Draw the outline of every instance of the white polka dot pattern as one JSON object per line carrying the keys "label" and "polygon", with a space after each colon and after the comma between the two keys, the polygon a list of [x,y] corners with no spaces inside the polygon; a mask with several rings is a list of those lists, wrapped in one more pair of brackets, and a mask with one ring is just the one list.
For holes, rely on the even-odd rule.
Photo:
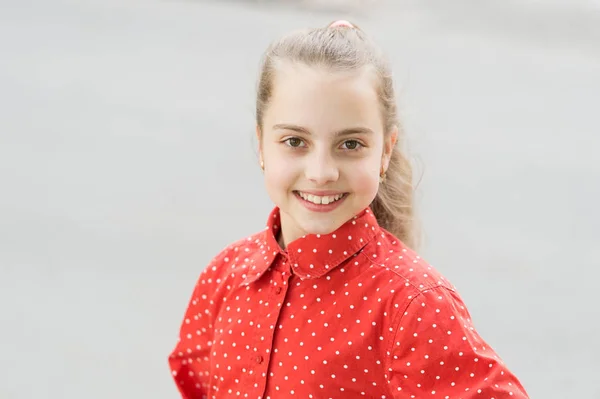
{"label": "white polka dot pattern", "polygon": [[485,343],[475,330],[468,311],[457,293],[443,286],[424,290],[414,297],[403,315],[396,333],[390,353],[389,371],[391,376],[390,384],[401,397],[413,398],[422,397],[463,398],[521,398],[526,397],[523,387],[507,369],[495,352]]}
{"label": "white polka dot pattern", "polygon": [[481,399],[528,398],[522,385],[474,330],[469,314],[456,291],[444,278],[412,251],[379,227],[369,208],[329,235],[310,235],[292,242],[284,252],[277,244],[279,210],[275,208],[270,217],[266,230],[230,246],[220,253],[202,273],[196,285],[181,327],[179,340],[169,359],[173,377],[183,398],[336,398],[340,397]]}

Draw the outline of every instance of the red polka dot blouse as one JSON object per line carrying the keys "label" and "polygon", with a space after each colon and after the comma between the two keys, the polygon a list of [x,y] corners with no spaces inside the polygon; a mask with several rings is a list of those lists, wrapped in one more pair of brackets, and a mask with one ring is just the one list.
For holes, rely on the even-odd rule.
{"label": "red polka dot blouse", "polygon": [[200,275],[181,326],[179,340],[169,359],[172,375],[183,398],[251,398],[255,399],[298,398],[407,398],[483,399],[528,398],[524,388],[499,357],[476,332],[467,309],[454,287],[434,269],[389,233],[379,227],[371,210],[367,209],[331,234],[307,236],[294,241],[283,251],[277,243],[279,209],[274,208],[264,231],[231,245],[220,253]]}

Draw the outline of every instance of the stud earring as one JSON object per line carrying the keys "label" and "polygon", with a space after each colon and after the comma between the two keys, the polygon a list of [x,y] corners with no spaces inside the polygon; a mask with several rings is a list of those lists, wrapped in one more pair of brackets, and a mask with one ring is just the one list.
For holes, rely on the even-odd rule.
{"label": "stud earring", "polygon": [[386,179],[386,173],[383,168],[382,166],[380,173],[380,177],[379,181],[380,183],[384,183]]}
{"label": "stud earring", "polygon": [[260,167],[264,172],[264,162],[261,158],[260,163]]}

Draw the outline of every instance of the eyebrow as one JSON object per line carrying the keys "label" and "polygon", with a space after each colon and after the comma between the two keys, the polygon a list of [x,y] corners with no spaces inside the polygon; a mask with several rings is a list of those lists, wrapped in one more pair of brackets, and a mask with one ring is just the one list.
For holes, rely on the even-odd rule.
{"label": "eyebrow", "polygon": [[[345,136],[355,134],[375,134],[371,129],[364,127],[351,127],[336,132],[333,134],[337,137]],[[289,124],[277,124],[273,126],[273,130],[289,130],[308,135],[311,135],[311,132],[307,129],[303,127],[297,125]]]}

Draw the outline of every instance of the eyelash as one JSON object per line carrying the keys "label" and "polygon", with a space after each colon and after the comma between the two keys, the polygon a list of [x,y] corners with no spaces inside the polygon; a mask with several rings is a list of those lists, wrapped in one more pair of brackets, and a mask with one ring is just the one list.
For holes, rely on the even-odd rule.
{"label": "eyelash", "polygon": [[[345,149],[343,150],[350,151],[357,151],[363,148],[364,148],[364,146],[360,141],[353,139],[348,139],[350,140],[345,140],[342,145],[345,144],[350,143],[348,142],[356,143],[356,148],[352,149]],[[298,140],[302,143],[304,143],[305,142],[301,139],[297,137],[291,137],[283,141],[289,147],[294,149],[299,148],[304,148],[301,146],[294,146],[290,145],[290,140]]]}

